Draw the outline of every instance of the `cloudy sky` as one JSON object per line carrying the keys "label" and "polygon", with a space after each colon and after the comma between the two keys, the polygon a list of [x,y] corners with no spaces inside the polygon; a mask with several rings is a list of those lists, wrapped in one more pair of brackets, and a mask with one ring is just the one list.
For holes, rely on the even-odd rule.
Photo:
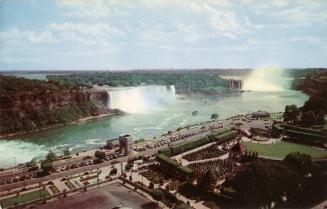
{"label": "cloudy sky", "polygon": [[327,67],[327,1],[323,0],[171,0],[0,0],[0,70],[8,70],[19,69],[24,70],[111,69],[192,68],[242,68],[268,66],[291,67]]}

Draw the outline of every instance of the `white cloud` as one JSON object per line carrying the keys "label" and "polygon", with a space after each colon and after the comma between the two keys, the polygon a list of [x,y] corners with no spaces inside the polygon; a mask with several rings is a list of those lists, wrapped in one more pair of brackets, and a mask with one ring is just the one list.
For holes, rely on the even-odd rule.
{"label": "white cloud", "polygon": [[60,41],[54,36],[52,32],[48,31],[43,31],[38,33],[34,31],[22,31],[14,27],[0,32],[0,40],[4,42],[4,43],[8,43],[11,42],[16,43],[20,41],[26,41],[32,43],[56,43]]}
{"label": "white cloud", "polygon": [[102,23],[89,24],[81,23],[77,23],[68,22],[64,23],[53,23],[49,24],[46,28],[46,30],[59,31],[59,32],[64,31],[73,31],[83,35],[96,36],[103,36],[118,35],[125,36],[124,32],[114,27],[109,26],[108,24]]}
{"label": "white cloud", "polygon": [[[58,0],[58,5],[70,8],[69,12],[65,11],[64,15],[68,16],[83,17],[104,18],[110,15],[115,15],[126,16],[140,12],[140,16],[146,15],[149,11],[150,15],[155,10],[158,15],[171,16],[177,15],[168,13],[165,11],[171,9],[178,12],[192,16],[192,13],[195,16],[208,19],[205,24],[210,26],[216,34],[235,38],[237,34],[245,32],[244,27],[243,29],[236,14],[229,8],[231,4],[229,0],[221,0],[217,1],[207,0],[200,1],[196,0],[121,0],[95,0],[92,4],[88,1],[78,0]],[[161,36],[165,35],[156,29],[151,29],[154,36]],[[197,38],[194,32],[189,40],[196,40]],[[178,24],[185,24],[187,23],[181,22]],[[178,18],[184,18],[183,16]]]}
{"label": "white cloud", "polygon": [[132,5],[131,1],[127,0],[94,0],[90,1],[84,0],[57,0],[57,3],[60,7],[64,7],[68,9],[68,11],[63,12],[63,16],[72,17],[80,17],[80,18],[84,17],[91,18],[89,17],[96,18],[104,18],[110,16],[127,16],[129,13],[125,10],[132,7]]}
{"label": "white cloud", "polygon": [[271,40],[257,40],[251,39],[247,41],[249,44],[260,45],[279,45],[297,43],[303,43],[312,44],[320,46],[321,45],[325,45],[327,41],[327,39],[322,37],[310,36],[295,36],[291,37],[287,37],[279,39]]}
{"label": "white cloud", "polygon": [[311,25],[315,22],[326,22],[327,20],[327,13],[310,9],[306,7],[304,7],[298,6],[300,7],[295,7],[288,9],[284,10],[280,12],[273,13],[274,16],[285,16],[290,22],[298,25],[302,25],[307,26]]}
{"label": "white cloud", "polygon": [[274,0],[274,4],[280,7],[282,7],[288,5],[289,1],[288,3],[288,0]]}
{"label": "white cloud", "polygon": [[52,23],[48,25],[41,31],[28,31],[20,30],[16,28],[11,28],[0,32],[0,39],[3,43],[14,44],[18,45],[22,43],[39,44],[55,44],[61,42],[66,42],[83,44],[90,45],[109,45],[115,38],[120,40],[126,38],[126,34],[122,31],[118,29],[107,24],[101,23],[92,24],[78,23],[74,23],[68,22],[66,23]]}
{"label": "white cloud", "polygon": [[212,7],[208,4],[204,4],[203,7],[204,13],[208,15],[208,19],[209,23],[216,33],[232,38],[236,38],[236,35],[246,32],[245,28],[241,25],[234,11],[225,9],[226,10],[219,10],[213,7]]}

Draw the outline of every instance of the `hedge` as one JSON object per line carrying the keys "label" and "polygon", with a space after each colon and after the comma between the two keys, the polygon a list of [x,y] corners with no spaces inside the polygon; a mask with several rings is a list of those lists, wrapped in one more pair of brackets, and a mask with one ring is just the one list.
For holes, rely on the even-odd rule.
{"label": "hedge", "polygon": [[229,129],[224,129],[223,131],[217,132],[213,135],[206,136],[202,138],[182,143],[164,150],[160,150],[159,152],[168,156],[174,156],[180,154],[180,153],[188,151],[200,146],[213,142],[223,143],[235,137],[238,133],[238,131]]}
{"label": "hedge", "polygon": [[286,131],[290,130],[298,132],[301,132],[307,134],[312,134],[318,137],[327,137],[327,134],[321,131],[315,130],[299,127],[293,126],[292,126],[283,124],[281,125]]}
{"label": "hedge", "polygon": [[302,143],[317,146],[321,146],[326,143],[327,143],[327,135],[324,133],[320,131],[313,130],[294,126],[282,124],[276,124],[272,126],[280,132],[284,130],[285,131],[287,135],[291,137],[291,141],[295,141],[299,143]]}
{"label": "hedge", "polygon": [[189,175],[193,174],[193,170],[190,168],[186,166],[183,166],[177,163],[178,162],[170,158],[163,154],[156,154],[156,160],[161,163],[169,166],[180,171],[185,174]]}

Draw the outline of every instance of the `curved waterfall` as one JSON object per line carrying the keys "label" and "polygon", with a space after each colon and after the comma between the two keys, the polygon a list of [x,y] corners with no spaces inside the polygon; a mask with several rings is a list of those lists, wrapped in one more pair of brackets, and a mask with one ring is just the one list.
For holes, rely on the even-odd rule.
{"label": "curved waterfall", "polygon": [[244,80],[244,90],[259,91],[283,91],[289,89],[292,81],[290,78],[287,78],[286,73],[284,69],[276,68],[256,68],[258,69],[254,69],[252,73]]}
{"label": "curved waterfall", "polygon": [[116,88],[112,89],[108,92],[110,97],[109,106],[112,109],[119,109],[126,112],[131,113],[137,113],[146,112],[159,109],[165,106],[175,104],[176,95],[175,92],[175,88],[173,85],[169,86],[159,86],[149,85],[147,86],[142,86],[126,88]]}

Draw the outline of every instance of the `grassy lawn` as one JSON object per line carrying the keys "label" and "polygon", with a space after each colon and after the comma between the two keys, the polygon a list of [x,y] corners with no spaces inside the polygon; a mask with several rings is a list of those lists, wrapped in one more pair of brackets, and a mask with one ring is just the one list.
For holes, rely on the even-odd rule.
{"label": "grassy lawn", "polygon": [[[22,194],[21,195],[17,197],[18,196],[8,198],[1,201],[1,205],[5,208],[16,205],[15,204],[15,203],[19,204],[35,200],[39,199],[40,195],[40,191],[33,191],[33,192]],[[41,191],[41,195],[42,197],[46,197],[49,196],[49,193],[45,190],[42,189]]]}
{"label": "grassy lawn", "polygon": [[325,150],[316,149],[309,146],[291,143],[285,142],[280,142],[273,144],[258,144],[251,142],[242,142],[246,147],[249,150],[254,152],[258,152],[259,155],[262,155],[272,157],[276,157],[283,158],[288,154],[292,152],[298,152],[306,154],[311,155],[312,158],[317,158],[326,157],[327,155],[327,151]]}

